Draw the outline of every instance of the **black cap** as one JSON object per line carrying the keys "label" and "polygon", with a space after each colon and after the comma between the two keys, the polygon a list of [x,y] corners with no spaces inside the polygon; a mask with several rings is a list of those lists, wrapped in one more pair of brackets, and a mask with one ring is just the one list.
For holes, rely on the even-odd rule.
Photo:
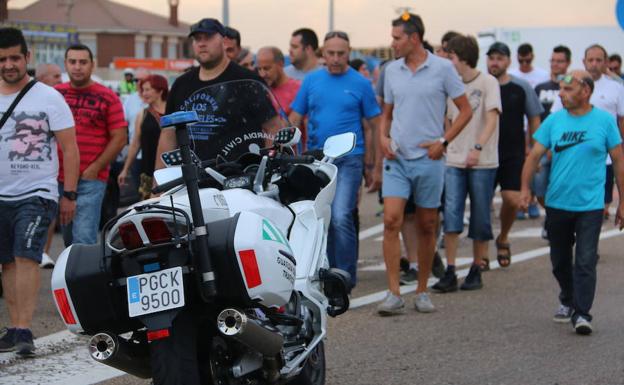
{"label": "black cap", "polygon": [[212,18],[204,18],[190,27],[189,37],[196,33],[205,33],[211,35],[217,33],[223,36],[225,35],[225,29],[223,25],[217,20]]}
{"label": "black cap", "polygon": [[506,56],[509,57],[511,56],[511,52],[509,48],[505,43],[501,42],[494,42],[489,48],[487,52],[488,57],[490,54],[494,53],[498,53]]}

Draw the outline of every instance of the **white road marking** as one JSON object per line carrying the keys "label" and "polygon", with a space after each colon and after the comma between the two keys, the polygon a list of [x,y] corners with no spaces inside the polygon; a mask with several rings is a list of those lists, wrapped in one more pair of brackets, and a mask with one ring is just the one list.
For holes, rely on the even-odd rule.
{"label": "white road marking", "polygon": [[[382,301],[385,297],[387,290],[384,290],[360,297],[352,299],[350,302],[350,309],[355,309]],[[529,260],[549,254],[550,248],[548,247],[543,247],[531,250],[518,254],[513,255],[512,259],[514,264]],[[605,231],[603,231],[600,236],[600,240],[624,235],[624,233],[616,229]],[[401,287],[400,292],[404,294],[415,292],[416,288],[416,285],[407,285]],[[462,278],[468,275],[469,268],[468,268],[457,271],[458,278]],[[493,259],[490,263],[491,271],[500,268],[499,263]],[[428,287],[430,287],[437,282],[437,278],[434,277],[429,279],[428,283]]]}
{"label": "white road marking", "polygon": [[[67,331],[62,331],[34,340],[37,347],[37,358],[25,360],[17,359],[13,353],[0,353],[0,384],[4,385],[25,384],[77,385],[93,384],[120,376],[126,373],[96,362],[90,358],[86,347],[88,338],[74,335]],[[383,300],[386,290],[356,298],[351,301],[351,309],[356,309]],[[518,263],[549,254],[549,247],[542,247],[537,249],[527,251],[513,256],[513,264]],[[383,224],[379,224],[363,231],[359,235],[360,240],[374,236],[383,231]],[[600,239],[606,239],[624,234],[616,229],[601,232]],[[415,291],[416,285],[401,286],[401,294],[407,294]],[[457,270],[458,277],[465,277],[470,269]],[[459,265],[470,264],[470,258],[460,258]],[[492,261],[490,265],[492,270],[500,268],[497,261]],[[432,278],[428,281],[429,286],[433,285],[438,279]],[[370,271],[375,271],[369,267]]]}

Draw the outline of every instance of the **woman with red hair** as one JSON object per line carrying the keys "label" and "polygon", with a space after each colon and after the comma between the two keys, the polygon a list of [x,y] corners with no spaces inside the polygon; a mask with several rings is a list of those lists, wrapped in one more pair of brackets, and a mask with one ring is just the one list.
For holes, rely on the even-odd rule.
{"label": "woman with red hair", "polygon": [[160,117],[164,114],[168,92],[168,83],[166,78],[160,75],[149,75],[140,82],[139,86],[141,97],[148,105],[143,112],[137,115],[134,135],[130,144],[127,157],[122,170],[119,175],[118,182],[121,185],[125,184],[125,179],[140,149],[142,153],[140,175],[140,180],[139,193],[142,199],[150,198],[156,154],[160,133]]}

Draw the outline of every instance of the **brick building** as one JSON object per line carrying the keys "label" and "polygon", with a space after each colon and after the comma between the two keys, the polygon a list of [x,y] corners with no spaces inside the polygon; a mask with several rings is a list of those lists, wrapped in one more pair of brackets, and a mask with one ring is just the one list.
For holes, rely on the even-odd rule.
{"label": "brick building", "polygon": [[[108,68],[116,57],[167,59],[187,58],[189,53],[187,38],[190,25],[177,21],[178,0],[170,0],[170,13],[169,18],[108,0],[40,0],[22,9],[8,9],[8,20],[1,20],[10,25],[30,23],[34,25],[65,26],[77,32],[78,40],[92,49],[96,57],[98,68]],[[7,0],[0,0],[0,17],[6,13]],[[47,47],[41,45],[33,47],[34,51]],[[35,60],[38,56],[35,51]]]}

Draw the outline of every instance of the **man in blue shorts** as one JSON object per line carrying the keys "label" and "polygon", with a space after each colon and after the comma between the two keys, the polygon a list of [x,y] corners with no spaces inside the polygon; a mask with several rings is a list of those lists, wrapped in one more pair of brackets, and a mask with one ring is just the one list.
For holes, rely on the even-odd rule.
{"label": "man in blue shorts", "polygon": [[349,132],[356,133],[356,147],[349,155],[339,158],[334,162],[338,169],[336,192],[332,206],[331,221],[328,237],[327,252],[330,265],[346,271],[351,275],[351,287],[355,287],[358,254],[357,237],[353,213],[357,203],[357,196],[365,169],[366,186],[372,182],[372,166],[374,162],[374,153],[371,133],[367,133],[362,124],[362,119],[368,120],[373,130],[377,126],[378,116],[381,112],[369,81],[348,65],[350,49],[348,34],[338,31],[332,31],[325,36],[323,54],[328,66],[310,73],[305,78],[291,107],[290,122],[296,126],[301,126],[303,116],[308,115],[307,134],[307,146],[309,150],[321,149],[329,136]]}
{"label": "man in blue shorts", "polygon": [[[590,334],[592,330],[590,310],[595,296],[597,252],[602,221],[604,198],[605,171],[604,164],[608,154],[612,159],[620,197],[624,192],[624,159],[621,145],[622,141],[615,119],[607,112],[592,106],[589,101],[594,88],[592,76],[587,71],[574,71],[564,77],[560,84],[560,96],[564,109],[551,114],[534,135],[535,143],[522,170],[521,204],[526,207],[530,199],[530,181],[541,157],[548,149],[552,151],[551,172],[546,196],[547,224],[550,244],[553,273],[560,287],[560,305],[554,317],[555,322],[568,323],[570,319],[577,334]],[[624,226],[624,200],[620,199],[616,215],[615,223],[620,225],[621,230]]]}
{"label": "man in blue shorts", "polygon": [[[427,293],[427,283],[435,251],[437,212],[440,205],[444,179],[444,165],[443,154],[448,143],[457,136],[473,115],[464,90],[464,86],[451,62],[427,52],[423,46],[424,25],[420,17],[406,12],[392,23],[392,44],[395,55],[403,58],[388,64],[384,86],[384,106],[379,135],[380,145],[384,155],[382,191],[384,199],[384,233],[383,248],[389,292],[377,309],[379,315],[392,315],[402,311],[404,304],[399,291],[399,272],[400,250],[399,233],[403,222],[405,205],[411,194],[414,198],[416,219],[418,226],[418,261],[419,271],[415,305],[416,311],[431,312],[435,310]],[[449,129],[444,133],[444,120],[447,98],[451,98],[460,113]]]}
{"label": "man in blue shorts", "polygon": [[[2,139],[0,143],[0,263],[2,267],[2,284],[11,326],[0,340],[0,352],[16,351],[19,356],[32,356],[35,350],[31,328],[31,324],[37,301],[40,282],[39,265],[46,240],[48,227],[57,212],[58,189],[57,178],[59,170],[57,142],[65,159],[64,168],[65,173],[64,188],[65,193],[60,201],[60,221],[63,225],[72,221],[76,207],[76,189],[78,177],[79,154],[75,136],[74,122],[71,111],[61,95],[52,88],[38,81],[24,95],[18,102],[0,129]],[[32,81],[27,74],[27,67],[30,57],[22,32],[13,28],[1,28],[0,33],[0,110],[4,116],[20,92]]]}

